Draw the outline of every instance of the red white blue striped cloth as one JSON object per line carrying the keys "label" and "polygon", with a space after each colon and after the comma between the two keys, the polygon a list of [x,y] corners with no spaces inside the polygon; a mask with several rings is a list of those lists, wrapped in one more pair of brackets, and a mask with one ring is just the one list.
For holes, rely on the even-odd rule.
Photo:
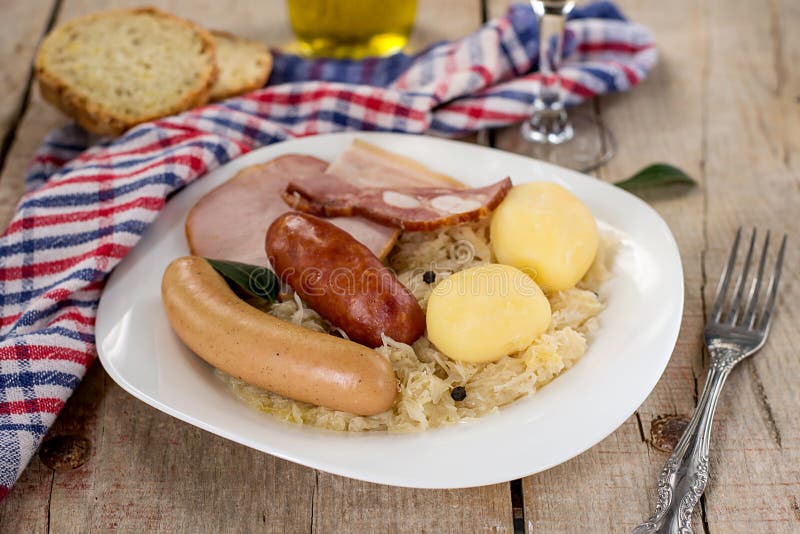
{"label": "red white blue striped cloth", "polygon": [[[456,136],[484,128],[509,124],[525,118],[539,86],[536,68],[538,31],[531,8],[516,5],[507,14],[461,40],[437,44],[418,54],[360,61],[306,60],[278,54],[270,85],[253,93],[139,126],[115,140],[95,139],[73,125],[50,134],[39,151],[27,176],[27,192],[0,241],[0,497],[4,496],[25,467],[53,421],[95,358],[94,331],[95,313],[106,276],[136,243],[165,203],[168,195],[217,167],[257,147],[295,137],[346,130],[376,130]],[[644,78],[657,59],[653,37],[646,28],[626,21],[613,4],[601,2],[576,10],[568,24],[563,74],[567,103],[574,104],[601,93],[628,90]]]}

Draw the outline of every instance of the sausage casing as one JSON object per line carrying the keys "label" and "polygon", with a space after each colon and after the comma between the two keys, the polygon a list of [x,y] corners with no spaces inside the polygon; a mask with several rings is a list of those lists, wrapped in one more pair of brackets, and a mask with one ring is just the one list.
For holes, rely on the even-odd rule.
{"label": "sausage casing", "polygon": [[411,344],[425,332],[425,315],[415,298],[386,266],[367,248],[347,233],[324,219],[304,213],[288,212],[274,221],[267,232],[266,249],[271,264],[276,273],[297,292],[302,299],[332,324],[345,332],[350,339],[371,347],[382,345],[381,333],[398,341]]}
{"label": "sausage casing", "polygon": [[167,268],[162,279],[162,302],[171,326],[180,339],[199,356],[213,366],[248,383],[293,399],[360,415],[373,415],[391,408],[397,393],[397,382],[390,361],[375,351],[353,342],[310,330],[267,314],[251,306],[235,295],[226,282],[203,257],[189,256],[174,260]]}

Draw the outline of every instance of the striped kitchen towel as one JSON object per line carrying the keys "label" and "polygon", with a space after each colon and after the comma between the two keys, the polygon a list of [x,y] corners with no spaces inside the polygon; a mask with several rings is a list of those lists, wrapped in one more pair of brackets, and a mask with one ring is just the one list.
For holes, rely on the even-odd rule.
{"label": "striped kitchen towel", "polygon": [[[27,177],[27,191],[0,240],[0,496],[4,496],[27,464],[55,418],[95,358],[94,326],[97,304],[107,275],[137,242],[172,193],[215,168],[255,148],[295,137],[347,130],[373,130],[457,136],[485,128],[513,123],[527,116],[540,83],[536,72],[538,31],[530,6],[513,6],[506,16],[492,21],[464,39],[436,44],[417,54],[359,61],[309,60],[278,54],[269,86],[249,94],[136,127],[115,140],[96,139],[74,126],[52,132],[39,150]],[[642,80],[657,60],[653,37],[646,28],[627,21],[611,3],[601,2],[576,9],[568,25],[562,81],[568,104],[575,104],[600,93],[628,90]]]}

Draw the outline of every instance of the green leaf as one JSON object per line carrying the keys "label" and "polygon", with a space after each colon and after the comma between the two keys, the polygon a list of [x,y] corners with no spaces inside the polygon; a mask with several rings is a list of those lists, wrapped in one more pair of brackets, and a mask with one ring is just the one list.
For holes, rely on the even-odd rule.
{"label": "green leaf", "polygon": [[641,188],[675,184],[682,184],[690,186],[696,186],[697,182],[680,169],[671,165],[663,163],[657,163],[648,166],[639,171],[629,178],[614,184],[619,187],[630,191],[637,188]]}
{"label": "green leaf", "polygon": [[271,270],[262,266],[257,266],[231,261],[210,259],[206,258],[207,262],[231,284],[248,294],[273,303],[277,301],[280,284],[277,275]]}

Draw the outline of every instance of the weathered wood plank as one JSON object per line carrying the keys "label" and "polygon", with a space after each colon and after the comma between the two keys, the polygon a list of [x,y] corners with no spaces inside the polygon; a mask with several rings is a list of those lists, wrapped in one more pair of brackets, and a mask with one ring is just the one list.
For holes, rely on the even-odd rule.
{"label": "weathered wood plank", "polygon": [[[36,504],[41,521],[23,523],[34,531],[44,531],[47,524],[56,531],[79,531],[87,529],[120,529],[242,531],[260,530],[293,532],[312,529],[324,532],[353,527],[342,521],[341,509],[348,504],[353,516],[361,514],[357,524],[365,530],[402,529],[411,524],[422,530],[511,530],[510,498],[507,484],[474,490],[430,492],[385,487],[341,478],[314,471],[255,452],[206,433],[152,409],[121,391],[96,364],[67,406],[52,433],[77,434],[90,439],[94,446],[89,462],[73,471],[53,475],[36,457],[19,484],[0,508],[0,514],[14,503]],[[290,38],[285,20],[284,2],[191,2],[174,0],[159,6],[206,25],[280,45]],[[23,170],[46,131],[67,121],[34,95],[7,166],[0,192],[0,218],[4,224],[10,218],[20,193]],[[433,41],[468,33],[480,23],[480,2],[451,2],[420,2],[419,22],[410,40],[417,48]],[[65,0],[59,21],[106,7],[103,0]],[[2,514],[0,525],[18,525],[19,516]],[[36,491],[26,489],[25,480],[36,480]],[[441,510],[457,510],[441,519]],[[139,2],[115,2],[116,7]],[[446,15],[448,25],[439,23]],[[315,509],[312,525],[311,506]]]}
{"label": "weathered wood plank", "polygon": [[322,533],[357,532],[403,533],[480,532],[510,533],[514,530],[511,524],[511,504],[508,484],[500,484],[479,488],[456,490],[424,490],[390,487],[356,481],[320,472],[314,502],[314,516],[313,531]]}
{"label": "weathered wood plank", "polygon": [[3,24],[0,34],[0,63],[3,67],[0,77],[0,167],[2,166],[3,152],[10,146],[11,140],[8,136],[12,134],[23,107],[31,72],[31,60],[40,37],[43,33],[56,5],[55,0],[40,0],[35,2],[15,0],[3,0],[0,4],[3,19],[14,23]]}
{"label": "weathered wood plank", "polygon": [[[718,408],[710,465],[712,483],[707,496],[708,521],[711,532],[797,532],[800,528],[798,497],[800,493],[800,425],[796,424],[800,401],[794,377],[800,375],[800,364],[796,351],[800,338],[797,328],[800,287],[798,276],[797,229],[796,219],[800,196],[797,168],[798,155],[798,75],[795,63],[800,56],[800,44],[795,29],[800,20],[800,11],[794,2],[772,2],[756,8],[744,0],[726,2],[710,1],[714,22],[710,29],[708,89],[707,153],[706,168],[708,199],[706,231],[709,244],[704,266],[710,280],[717,279],[736,228],[758,226],[760,231],[772,230],[774,239],[784,233],[790,234],[779,306],[768,342],[762,352],[733,372]],[[707,284],[705,294],[707,303],[713,298],[713,284]]]}
{"label": "weathered wood plank", "polygon": [[[655,479],[668,454],[650,447],[651,421],[663,414],[690,414],[695,402],[694,377],[700,371],[702,354],[699,339],[703,318],[699,289],[703,284],[700,260],[703,248],[702,231],[698,224],[703,204],[702,189],[686,194],[648,195],[646,199],[667,221],[676,237],[683,258],[687,291],[683,327],[670,364],[655,390],[634,416],[601,443],[576,459],[543,473],[526,478],[523,482],[526,527],[529,532],[629,531],[652,511],[655,503]],[[605,180],[619,179],[653,161],[667,161],[677,164],[701,180],[702,150],[702,86],[704,64],[702,53],[705,43],[703,6],[687,1],[664,4],[623,1],[618,4],[632,19],[654,28],[662,55],[660,63],[644,84],[629,93],[600,98],[602,117],[619,141],[618,155],[596,175]],[[515,128],[497,133],[498,147],[520,152],[525,148]],[[492,2],[490,12],[493,16],[503,12],[506,2]],[[701,518],[695,516],[696,530],[702,532]]]}

